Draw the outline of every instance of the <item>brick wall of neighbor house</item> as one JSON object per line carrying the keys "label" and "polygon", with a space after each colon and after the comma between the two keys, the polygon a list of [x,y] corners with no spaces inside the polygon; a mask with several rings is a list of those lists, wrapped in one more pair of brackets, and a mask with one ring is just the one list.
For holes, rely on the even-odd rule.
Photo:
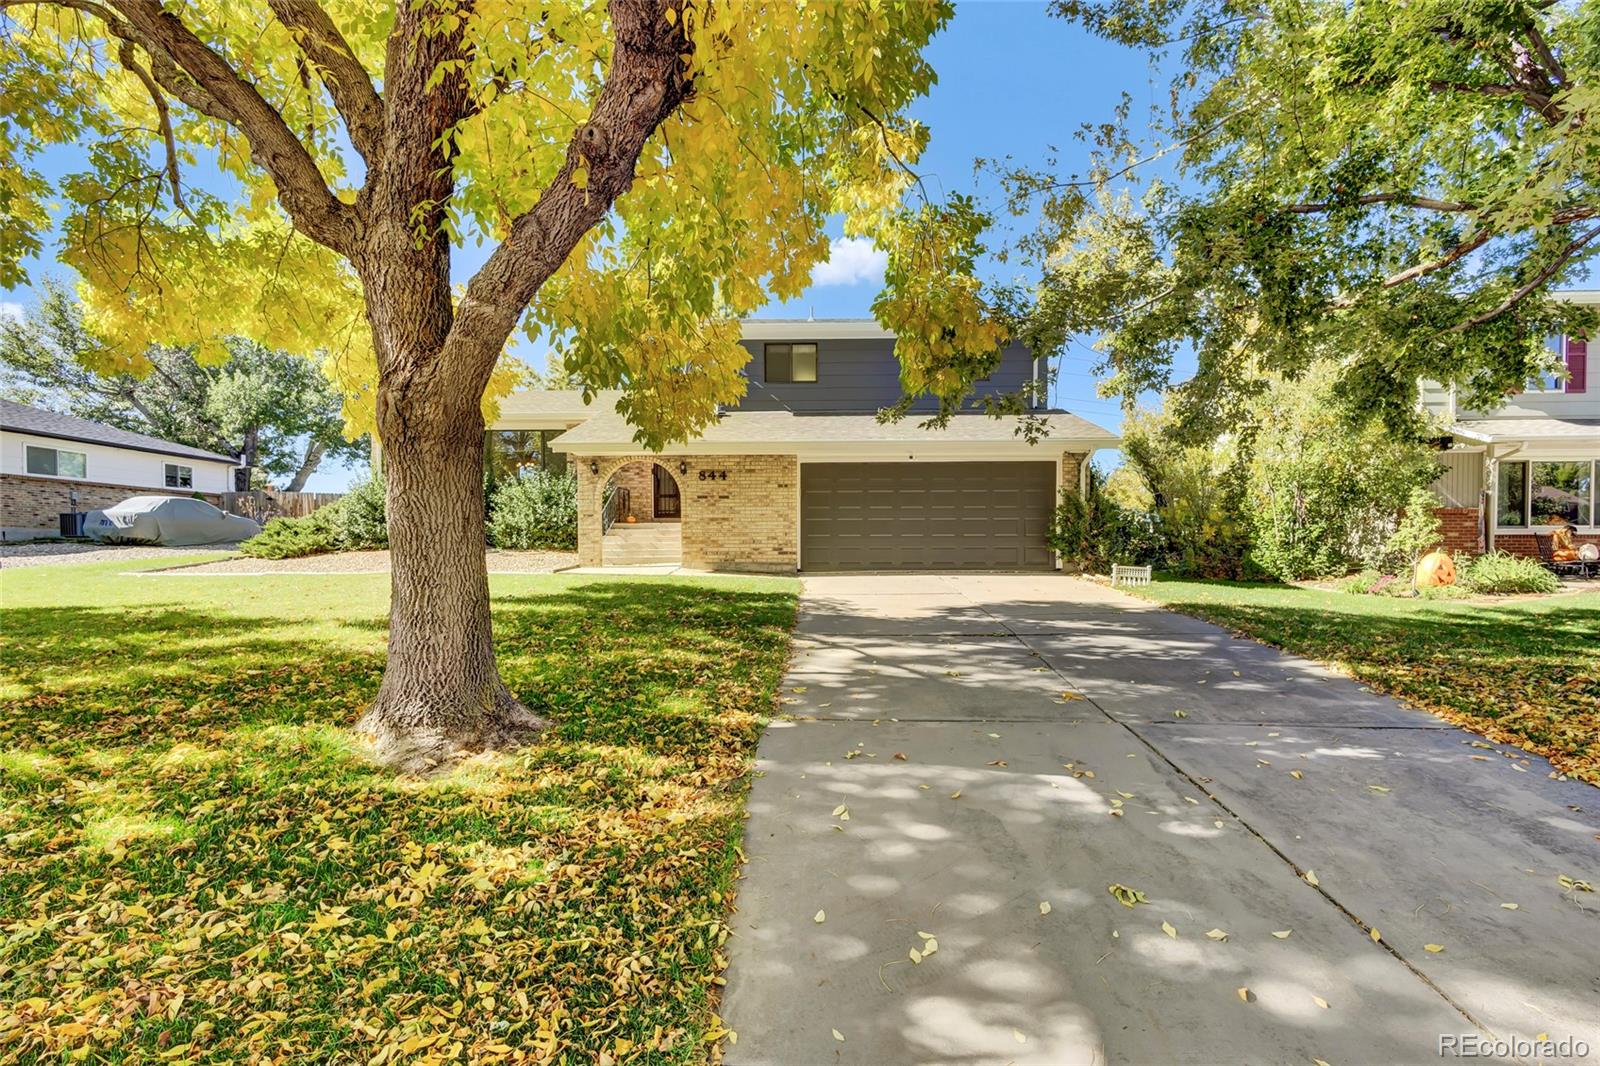
{"label": "brick wall of neighbor house", "polygon": [[[798,466],[795,456],[697,456],[667,458],[663,464],[678,483],[681,497],[682,564],[690,569],[739,570],[780,573],[793,572],[797,568]],[[614,472],[632,462],[652,463],[653,456],[575,457],[578,474],[579,564],[594,567],[602,564],[601,510],[604,485]],[[678,472],[679,463],[687,464],[687,474]],[[599,466],[597,472],[590,471],[591,460]]]}
{"label": "brick wall of neighbor house", "polygon": [[1480,554],[1483,550],[1480,537],[1481,524],[1479,512],[1476,508],[1439,507],[1433,511],[1440,521],[1441,541],[1439,547],[1450,553]]}
{"label": "brick wall of neighbor house", "polygon": [[[1538,558],[1538,545],[1532,532],[1515,534],[1497,533],[1493,539],[1496,550],[1515,555]],[[1578,545],[1586,543],[1600,544],[1600,533],[1580,533],[1573,534],[1573,544]]]}
{"label": "brick wall of neighbor house", "polygon": [[757,455],[749,456],[695,456],[687,458],[688,473],[679,475],[674,465],[682,496],[683,565],[690,568],[711,570],[724,569],[792,573],[798,566],[798,462],[795,456]]}
{"label": "brick wall of neighbor house", "polygon": [[[82,512],[109,507],[131,497],[141,495],[166,495],[193,496],[188,492],[166,492],[156,489],[5,474],[0,476],[0,528],[59,529],[59,514],[73,510],[69,493],[75,489],[78,494],[77,511]],[[219,495],[201,493],[202,498],[215,505],[220,505]]]}

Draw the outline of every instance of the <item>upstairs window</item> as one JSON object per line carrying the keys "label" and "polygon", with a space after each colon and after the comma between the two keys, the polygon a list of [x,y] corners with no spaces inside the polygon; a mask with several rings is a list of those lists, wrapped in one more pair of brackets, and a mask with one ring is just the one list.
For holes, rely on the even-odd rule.
{"label": "upstairs window", "polygon": [[167,488],[193,489],[193,470],[190,466],[168,463],[164,467],[164,483]]}
{"label": "upstairs window", "polygon": [[769,383],[813,383],[817,381],[817,346],[813,343],[770,343],[765,345],[765,381]]}
{"label": "upstairs window", "polygon": [[25,450],[25,469],[28,474],[82,479],[86,477],[86,453],[31,445],[26,445]]}

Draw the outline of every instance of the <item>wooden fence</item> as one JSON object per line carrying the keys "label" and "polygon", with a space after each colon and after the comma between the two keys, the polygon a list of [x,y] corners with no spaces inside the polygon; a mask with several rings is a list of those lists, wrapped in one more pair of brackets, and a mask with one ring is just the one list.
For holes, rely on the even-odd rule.
{"label": "wooden fence", "polygon": [[244,492],[221,493],[221,507],[227,512],[249,518],[264,524],[270,517],[302,517],[325,505],[342,498],[340,493],[294,492],[267,490],[255,490]]}

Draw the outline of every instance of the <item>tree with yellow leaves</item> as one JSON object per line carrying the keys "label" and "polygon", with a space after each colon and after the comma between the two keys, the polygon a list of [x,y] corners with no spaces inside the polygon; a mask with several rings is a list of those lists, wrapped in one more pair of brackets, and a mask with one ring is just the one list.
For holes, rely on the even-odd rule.
{"label": "tree with yellow leaves", "polygon": [[[969,205],[906,204],[926,133],[905,111],[935,80],[921,50],[953,12],[945,0],[864,0],[819,4],[692,0],[527,3],[523,0],[268,0],[264,7],[230,0],[0,0],[0,284],[23,281],[22,257],[40,251],[51,223],[46,202],[62,204],[60,258],[79,272],[93,327],[120,345],[100,357],[137,373],[149,343],[207,345],[226,332],[297,352],[321,352],[344,392],[351,429],[376,431],[383,449],[393,563],[389,661],[377,699],[362,722],[391,764],[418,770],[456,753],[514,743],[542,724],[500,681],[492,651],[480,483],[485,413],[515,380],[502,354],[513,329],[549,338],[589,388],[621,387],[621,407],[648,448],[695,433],[743,389],[737,319],[770,299],[797,296],[828,249],[824,220],[841,214],[848,233],[873,237],[892,257],[879,317],[899,332],[904,381],[950,408],[985,374],[1005,332],[970,276],[978,231]],[[38,153],[60,143],[79,146],[88,168],[53,184],[40,173]],[[467,241],[493,246],[469,282],[452,289],[451,256]],[[193,168],[216,168],[222,180],[194,182]]]}

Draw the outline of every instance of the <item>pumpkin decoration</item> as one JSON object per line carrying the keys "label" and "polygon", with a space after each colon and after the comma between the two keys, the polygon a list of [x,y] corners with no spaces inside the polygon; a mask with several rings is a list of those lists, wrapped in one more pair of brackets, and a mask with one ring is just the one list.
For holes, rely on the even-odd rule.
{"label": "pumpkin decoration", "polygon": [[1442,550],[1435,550],[1422,558],[1417,567],[1416,583],[1418,587],[1449,586],[1456,582],[1456,571],[1452,558]]}
{"label": "pumpkin decoration", "polygon": [[635,524],[638,520],[634,514],[628,514],[625,519],[625,524]]}

